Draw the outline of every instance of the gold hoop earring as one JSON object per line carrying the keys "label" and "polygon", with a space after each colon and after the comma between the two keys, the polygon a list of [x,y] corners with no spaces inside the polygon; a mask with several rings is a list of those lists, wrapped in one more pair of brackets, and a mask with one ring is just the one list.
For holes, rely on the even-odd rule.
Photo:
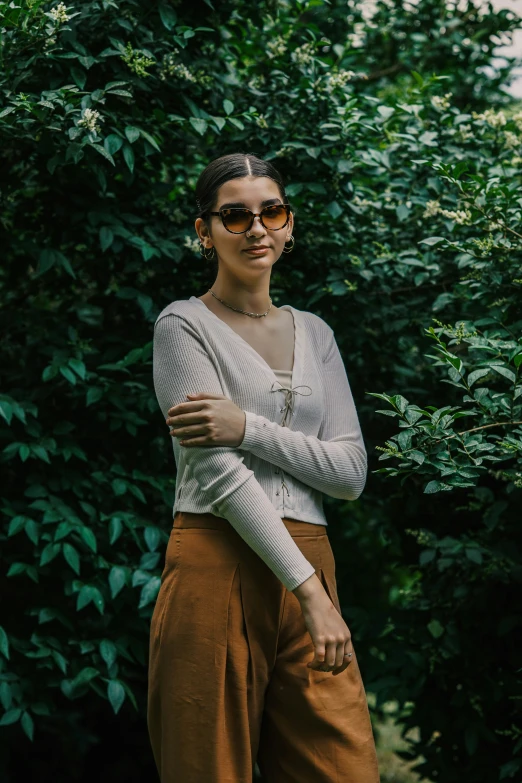
{"label": "gold hoop earring", "polygon": [[292,242],[292,244],[287,248],[285,242],[285,247],[283,250],[284,253],[291,253],[295,245],[295,239],[292,234],[288,242]]}
{"label": "gold hoop earring", "polygon": [[215,254],[215,248],[213,245],[210,249],[211,253],[207,256],[207,249],[200,241],[199,249],[200,255],[206,259],[207,260],[211,260],[214,258]]}

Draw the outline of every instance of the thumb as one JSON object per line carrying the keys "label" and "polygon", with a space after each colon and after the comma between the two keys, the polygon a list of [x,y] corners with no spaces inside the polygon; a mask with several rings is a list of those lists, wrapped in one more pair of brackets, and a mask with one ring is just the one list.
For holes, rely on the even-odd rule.
{"label": "thumb", "polygon": [[215,399],[227,399],[224,395],[201,392],[194,394],[187,394],[187,399],[196,399],[200,398]]}

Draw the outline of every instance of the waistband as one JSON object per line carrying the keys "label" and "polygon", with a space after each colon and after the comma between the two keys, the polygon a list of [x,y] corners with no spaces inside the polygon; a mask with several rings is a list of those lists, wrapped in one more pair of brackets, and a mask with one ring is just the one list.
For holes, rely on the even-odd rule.
{"label": "waistband", "polygon": [[[218,530],[237,533],[228,520],[210,513],[200,513],[181,511],[177,511],[173,520],[173,528],[179,529],[192,528],[198,528]],[[327,535],[326,526],[321,524],[316,524],[284,517],[281,519],[292,536],[314,536],[319,537]]]}

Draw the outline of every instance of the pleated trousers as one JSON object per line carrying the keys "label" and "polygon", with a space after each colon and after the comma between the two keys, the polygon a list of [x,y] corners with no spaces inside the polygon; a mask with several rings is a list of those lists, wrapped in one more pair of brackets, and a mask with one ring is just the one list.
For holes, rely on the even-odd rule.
{"label": "pleated trousers", "polygon": [[[150,741],[161,783],[252,783],[256,760],[266,783],[379,783],[379,773],[369,712],[355,648],[351,664],[338,676],[308,668],[306,664],[314,658],[314,646],[305,625],[300,603],[225,519],[209,514],[177,512],[167,547],[165,565],[150,627],[147,718]],[[334,558],[325,526],[284,518],[283,522],[307,559],[312,563],[336,609],[341,612],[337,593]]]}

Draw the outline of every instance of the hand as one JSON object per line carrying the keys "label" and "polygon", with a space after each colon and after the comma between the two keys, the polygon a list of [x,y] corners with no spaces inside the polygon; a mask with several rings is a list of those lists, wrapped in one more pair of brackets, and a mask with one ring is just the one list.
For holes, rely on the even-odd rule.
{"label": "hand", "polygon": [[[332,671],[334,676],[341,674],[347,668],[354,658],[354,653],[350,630],[334,605],[316,574],[313,575],[293,591],[300,602],[306,627],[312,639],[315,649],[315,654],[313,660],[306,667],[321,671]],[[345,653],[353,653],[350,658],[344,657]]]}
{"label": "hand", "polygon": [[238,447],[244,439],[246,419],[245,412],[229,399],[223,395],[204,393],[186,395],[192,399],[188,402],[180,403],[169,410],[166,423],[174,428],[170,431],[171,436],[182,438],[180,445],[189,446],[212,446],[219,445],[233,447]]}

